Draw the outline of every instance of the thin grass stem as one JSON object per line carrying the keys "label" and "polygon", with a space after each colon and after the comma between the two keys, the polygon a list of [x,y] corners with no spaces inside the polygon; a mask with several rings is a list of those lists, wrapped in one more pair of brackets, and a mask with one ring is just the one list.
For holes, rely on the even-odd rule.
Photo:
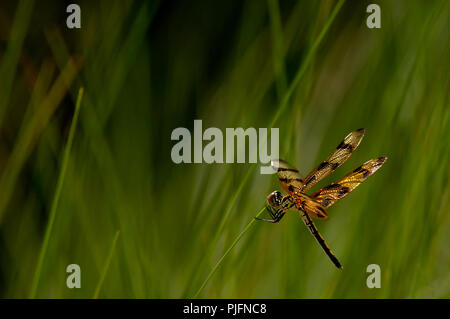
{"label": "thin grass stem", "polygon": [[[200,293],[204,288],[209,280],[213,275],[221,264],[225,258],[231,251],[240,240],[242,237],[250,228],[254,223],[255,222],[255,218],[253,218],[246,226],[238,235],[227,250],[224,253],[211,270],[202,284],[195,294],[193,298],[195,299]],[[265,210],[265,208],[264,208],[260,210],[260,211],[255,217],[259,217]]]}
{"label": "thin grass stem", "polygon": [[62,164],[57,183],[55,192],[52,203],[51,209],[42,247],[40,253],[35,273],[33,279],[30,293],[29,298],[35,298],[38,286],[45,256],[47,252],[50,237],[53,227],[56,215],[56,212],[67,168],[74,136],[79,115],[80,108],[84,90],[83,88],[80,88],[78,94],[75,110],[69,133],[67,144],[64,152]]}
{"label": "thin grass stem", "polygon": [[93,299],[98,299],[99,294],[105,278],[107,273],[108,272],[111,261],[114,254],[115,249],[118,238],[120,234],[120,230],[117,230],[117,231],[114,237],[110,250],[107,258],[102,272],[98,283],[96,287],[95,292],[93,296]]}
{"label": "thin grass stem", "polygon": [[269,129],[273,127],[278,119],[284,111],[289,104],[289,100],[309,66],[318,48],[324,37],[341,8],[345,0],[340,0],[335,6],[330,16],[322,29],[320,33],[313,43],[306,56],[305,59],[296,74],[284,96],[280,106],[273,119],[270,125],[269,124]]}

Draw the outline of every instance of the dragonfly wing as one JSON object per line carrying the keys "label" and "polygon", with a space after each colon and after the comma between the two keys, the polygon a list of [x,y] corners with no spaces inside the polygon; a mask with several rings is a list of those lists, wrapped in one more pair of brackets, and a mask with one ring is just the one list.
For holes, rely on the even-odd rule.
{"label": "dragonfly wing", "polygon": [[319,202],[322,206],[327,208],[331,206],[340,199],[344,197],[348,194],[364,181],[375,172],[384,164],[387,159],[386,157],[380,157],[373,159],[366,162],[348,174],[338,181],[327,186],[317,191],[310,196]]}
{"label": "dragonfly wing", "polygon": [[303,188],[303,181],[302,177],[297,169],[285,161],[281,159],[271,160],[271,165],[276,172],[282,187],[287,193],[292,193],[294,190]]}
{"label": "dragonfly wing", "polygon": [[365,129],[361,128],[350,133],[344,139],[328,157],[325,161],[324,161],[304,179],[304,185],[302,189],[302,193],[306,191],[322,179],[329,175],[348,159],[351,155],[353,151],[357,148],[361,141],[365,133]]}
{"label": "dragonfly wing", "polygon": [[295,193],[294,195],[296,202],[296,208],[301,211],[303,211],[316,218],[324,220],[328,219],[328,216],[325,209],[321,204],[320,202],[303,193]]}

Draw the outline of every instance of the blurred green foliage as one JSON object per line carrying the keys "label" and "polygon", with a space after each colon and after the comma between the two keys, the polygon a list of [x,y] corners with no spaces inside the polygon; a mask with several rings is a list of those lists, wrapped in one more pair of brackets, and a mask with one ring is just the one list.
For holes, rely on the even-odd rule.
{"label": "blurred green foliage", "polygon": [[[277,224],[254,223],[226,258],[198,296],[213,298],[450,298],[449,142],[450,138],[449,82],[450,8],[449,1],[380,1],[382,29],[369,29],[365,26],[367,1],[345,3],[340,8],[337,1],[232,1],[222,2],[80,1],[83,28],[69,31],[65,26],[65,4],[25,1],[0,4],[0,296],[8,298],[29,297],[51,210],[79,87],[85,88],[80,114],[36,293],[37,298],[191,298],[223,253],[263,206],[267,193],[280,188],[276,176],[262,175],[254,164],[174,164],[170,158],[172,130],[179,126],[192,128],[194,119],[203,119],[203,127],[268,127],[272,123],[280,129],[280,156],[296,165],[304,176],[322,161],[347,133],[363,126],[367,131],[363,142],[346,164],[313,189],[318,189],[372,158],[387,155],[387,163],[354,192],[329,210],[329,220],[315,223],[345,268],[341,271],[334,268],[294,211]],[[66,288],[66,265],[74,263],[82,266],[82,289]],[[381,265],[381,289],[368,289],[366,267],[373,263]]]}

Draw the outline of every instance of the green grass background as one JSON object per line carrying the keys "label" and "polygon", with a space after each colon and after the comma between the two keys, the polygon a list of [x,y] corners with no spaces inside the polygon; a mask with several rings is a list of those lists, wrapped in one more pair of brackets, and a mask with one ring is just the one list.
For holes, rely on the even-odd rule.
{"label": "green grass background", "polygon": [[[192,298],[224,252],[264,205],[266,194],[280,187],[275,176],[259,174],[259,166],[247,164],[174,164],[170,158],[172,130],[180,126],[192,129],[194,119],[202,119],[205,127],[278,127],[280,131],[280,156],[296,165],[304,176],[327,156],[348,132],[363,126],[368,131],[359,148],[345,164],[313,189],[329,184],[372,157],[388,156],[386,164],[348,197],[329,209],[329,220],[315,223],[345,268],[341,272],[333,266],[294,211],[288,214],[279,224],[253,223],[197,296],[203,298],[450,298],[449,107],[449,39],[450,3],[446,1],[380,1],[382,29],[368,29],[365,24],[367,1],[242,1],[213,2],[81,1],[82,29],[67,30],[64,3],[23,1],[0,4],[0,296],[4,298]],[[66,288],[66,266],[73,263],[81,265],[81,289]],[[373,263],[381,266],[381,289],[368,289],[366,267]],[[84,88],[77,122],[73,122],[79,88]],[[73,143],[67,143],[72,122],[74,128]],[[43,261],[37,272],[39,255]]]}

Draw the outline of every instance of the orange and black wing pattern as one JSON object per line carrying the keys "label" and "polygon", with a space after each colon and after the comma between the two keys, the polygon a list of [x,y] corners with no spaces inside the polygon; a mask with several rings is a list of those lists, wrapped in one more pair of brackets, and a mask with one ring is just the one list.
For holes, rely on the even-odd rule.
{"label": "orange and black wing pattern", "polygon": [[298,170],[294,167],[285,161],[281,159],[271,160],[271,166],[276,172],[282,187],[288,194],[292,193],[296,190],[300,190],[303,186],[303,180]]}
{"label": "orange and black wing pattern", "polygon": [[338,181],[327,186],[317,191],[310,196],[317,201],[325,208],[327,208],[331,206],[340,199],[344,197],[352,191],[359,185],[380,168],[384,164],[387,159],[386,157],[380,157],[373,159],[366,162],[348,174]]}
{"label": "orange and black wing pattern", "polygon": [[328,157],[327,159],[320,163],[318,167],[314,170],[304,179],[303,184],[301,191],[305,192],[318,182],[333,172],[349,158],[354,150],[358,147],[365,133],[365,129],[361,128],[352,132],[347,135],[344,139]]}
{"label": "orange and black wing pattern", "polygon": [[296,207],[301,210],[305,211],[310,216],[314,217],[318,219],[324,220],[328,219],[328,216],[325,209],[326,208],[321,205],[320,198],[319,200],[312,198],[309,196],[305,194],[301,193],[295,193],[294,198],[296,203]]}

